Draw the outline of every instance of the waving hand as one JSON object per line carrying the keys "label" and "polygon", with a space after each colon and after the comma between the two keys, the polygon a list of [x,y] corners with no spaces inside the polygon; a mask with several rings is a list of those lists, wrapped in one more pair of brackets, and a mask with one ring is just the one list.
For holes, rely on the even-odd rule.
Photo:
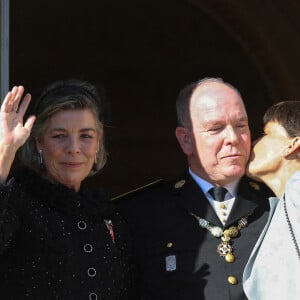
{"label": "waving hand", "polygon": [[14,159],[16,151],[23,145],[29,136],[36,117],[31,115],[24,123],[23,119],[30,102],[31,98],[30,94],[26,94],[23,98],[24,90],[24,86],[15,86],[5,97],[1,106],[0,113],[0,182],[5,182]]}

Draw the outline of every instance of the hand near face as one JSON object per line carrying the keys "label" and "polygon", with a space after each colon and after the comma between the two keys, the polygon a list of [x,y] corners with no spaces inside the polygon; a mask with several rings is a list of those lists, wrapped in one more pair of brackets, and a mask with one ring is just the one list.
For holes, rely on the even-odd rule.
{"label": "hand near face", "polygon": [[29,136],[33,125],[35,120],[35,116],[30,116],[24,124],[23,118],[31,100],[31,94],[26,94],[23,98],[24,90],[24,86],[16,86],[9,92],[8,92],[2,103],[0,111],[0,145],[16,151],[23,145]]}

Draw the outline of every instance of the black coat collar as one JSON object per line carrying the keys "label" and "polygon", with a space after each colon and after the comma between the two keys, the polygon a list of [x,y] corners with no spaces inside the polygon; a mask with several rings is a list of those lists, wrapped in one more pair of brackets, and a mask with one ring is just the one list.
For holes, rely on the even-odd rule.
{"label": "black coat collar", "polygon": [[113,211],[113,205],[111,200],[110,202],[110,196],[105,190],[95,190],[93,191],[83,184],[79,192],[77,192],[59,183],[52,183],[42,177],[34,171],[25,168],[17,171],[13,176],[15,183],[21,186],[21,190],[26,192],[30,199],[35,199],[40,203],[42,203],[49,207],[63,212],[69,214],[77,214],[80,212],[97,216],[109,216]]}

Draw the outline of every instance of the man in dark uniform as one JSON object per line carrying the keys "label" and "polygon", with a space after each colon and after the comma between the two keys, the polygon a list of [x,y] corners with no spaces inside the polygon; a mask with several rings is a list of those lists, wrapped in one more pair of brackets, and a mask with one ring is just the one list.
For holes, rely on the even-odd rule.
{"label": "man in dark uniform", "polygon": [[261,231],[267,220],[269,207],[267,201],[269,190],[264,186],[250,180],[244,176],[245,168],[249,158],[251,140],[246,111],[239,92],[232,86],[219,79],[207,78],[190,85],[183,89],[178,97],[176,105],[179,125],[176,129],[176,136],[181,147],[187,158],[189,169],[186,175],[174,184],[161,183],[142,191],[117,200],[118,204],[132,231],[140,283],[141,299],[152,300],[189,300],[210,299],[214,300],[231,299],[246,299],[242,286],[242,273],[251,251]]}

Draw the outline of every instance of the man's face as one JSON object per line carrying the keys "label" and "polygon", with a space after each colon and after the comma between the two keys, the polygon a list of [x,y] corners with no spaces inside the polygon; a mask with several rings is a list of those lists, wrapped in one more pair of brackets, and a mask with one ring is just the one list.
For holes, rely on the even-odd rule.
{"label": "man's face", "polygon": [[247,116],[243,103],[238,94],[232,89],[221,83],[210,83],[204,87],[198,87],[194,92],[190,102],[191,129],[188,132],[190,143],[190,152],[186,153],[188,157],[189,164],[192,171],[204,179],[214,184],[224,185],[238,179],[244,174],[250,151],[251,140]]}

